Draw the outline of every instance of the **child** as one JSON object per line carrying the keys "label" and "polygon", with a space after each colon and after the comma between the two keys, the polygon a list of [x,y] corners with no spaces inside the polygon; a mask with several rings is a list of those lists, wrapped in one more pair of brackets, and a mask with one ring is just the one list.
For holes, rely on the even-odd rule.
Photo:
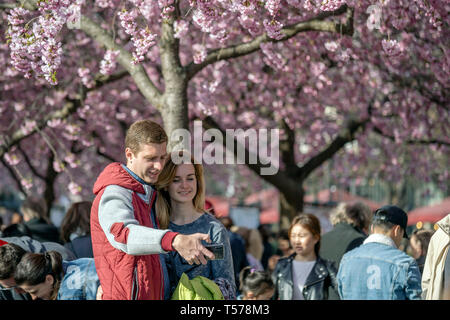
{"label": "child", "polygon": [[270,300],[274,293],[274,285],[270,275],[264,271],[257,271],[250,267],[246,267],[241,270],[240,275],[240,289],[242,293],[239,297],[239,299],[246,300]]}

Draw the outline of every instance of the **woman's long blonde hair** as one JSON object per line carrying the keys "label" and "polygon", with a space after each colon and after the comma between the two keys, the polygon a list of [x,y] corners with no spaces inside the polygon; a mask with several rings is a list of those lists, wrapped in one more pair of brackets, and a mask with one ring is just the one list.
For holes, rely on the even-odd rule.
{"label": "woman's long blonde hair", "polygon": [[[163,189],[167,188],[172,183],[176,175],[178,164],[175,164],[172,157],[175,154],[172,152],[158,178],[156,185],[157,192],[156,207],[156,211],[161,230],[162,229],[167,229],[169,225],[171,212],[171,204],[169,192]],[[203,165],[195,163],[193,156],[186,151],[177,151],[180,158],[182,158],[185,153],[190,157],[190,162],[194,167],[197,184],[197,191],[193,201],[193,205],[196,210],[201,213],[204,213],[205,195],[205,188],[203,172]]]}

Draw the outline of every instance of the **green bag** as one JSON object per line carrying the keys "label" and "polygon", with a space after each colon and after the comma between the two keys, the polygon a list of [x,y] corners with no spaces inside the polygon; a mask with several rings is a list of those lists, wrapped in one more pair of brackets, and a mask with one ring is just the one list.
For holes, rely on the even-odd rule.
{"label": "green bag", "polygon": [[190,280],[187,275],[183,273],[177,286],[170,300],[224,300],[223,295],[218,285],[213,281],[207,278],[202,276],[198,276]]}

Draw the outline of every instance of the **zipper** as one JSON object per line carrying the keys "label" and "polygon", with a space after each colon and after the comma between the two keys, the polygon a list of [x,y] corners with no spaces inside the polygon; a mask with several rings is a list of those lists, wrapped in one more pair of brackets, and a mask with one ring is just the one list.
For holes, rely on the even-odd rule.
{"label": "zipper", "polygon": [[160,300],[164,300],[164,276],[161,264],[161,260],[159,259],[161,259],[160,255],[158,255],[158,259],[160,266],[161,285],[160,288],[161,286],[160,293]]}
{"label": "zipper", "polygon": [[138,300],[139,287],[138,283],[137,272],[137,266],[135,266],[134,269],[133,275],[132,292],[132,300]]}

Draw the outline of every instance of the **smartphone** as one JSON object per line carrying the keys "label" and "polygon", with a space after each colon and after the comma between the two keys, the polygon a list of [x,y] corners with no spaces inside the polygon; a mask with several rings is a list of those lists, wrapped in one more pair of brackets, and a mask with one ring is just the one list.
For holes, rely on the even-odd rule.
{"label": "smartphone", "polygon": [[[215,256],[214,260],[223,260],[224,258],[224,245],[222,244],[205,244],[204,247],[206,248],[214,254]],[[205,256],[206,260],[210,260],[209,258]]]}

